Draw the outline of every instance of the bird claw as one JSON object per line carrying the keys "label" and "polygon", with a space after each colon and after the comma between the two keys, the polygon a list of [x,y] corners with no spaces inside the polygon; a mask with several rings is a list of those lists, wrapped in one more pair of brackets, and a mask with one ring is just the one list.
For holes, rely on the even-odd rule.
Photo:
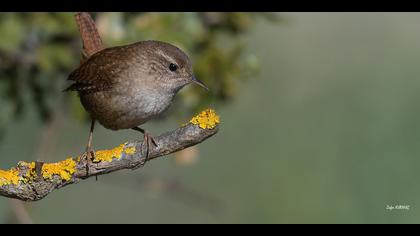
{"label": "bird claw", "polygon": [[146,162],[147,162],[151,159],[149,158],[150,152],[150,148],[151,144],[156,147],[158,147],[157,143],[152,136],[148,132],[144,132],[143,147],[145,147],[146,152],[145,157],[145,159],[133,167],[133,170],[137,169],[144,166]]}
{"label": "bird claw", "polygon": [[92,148],[88,148],[82,155],[81,159],[83,160],[84,158],[86,161],[85,167],[86,169],[86,177],[90,176],[89,175],[89,173],[90,165],[95,158],[95,152]]}
{"label": "bird claw", "polygon": [[158,147],[158,145],[154,138],[151,136],[150,135],[150,140],[151,140],[153,145],[156,147]]}

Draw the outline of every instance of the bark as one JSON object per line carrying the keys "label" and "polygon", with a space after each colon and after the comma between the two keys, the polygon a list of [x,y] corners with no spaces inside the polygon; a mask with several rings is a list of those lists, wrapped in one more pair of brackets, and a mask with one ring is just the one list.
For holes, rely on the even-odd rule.
{"label": "bark", "polygon": [[[42,167],[48,164],[40,164],[30,167],[30,164],[19,165],[14,169],[18,171],[17,175],[22,177],[25,181],[20,180],[18,184],[6,184],[0,187],[0,195],[11,198],[14,198],[26,201],[35,201],[43,198],[55,190],[91,177],[106,174],[125,169],[135,169],[142,166],[141,163],[145,161],[145,143],[142,141],[131,141],[124,144],[120,150],[129,149],[132,151],[118,153],[109,161],[102,161],[90,164],[89,172],[86,176],[86,163],[85,158],[76,157],[71,159],[76,163],[75,170],[68,181],[58,174],[48,178],[42,175]],[[189,124],[154,138],[157,144],[157,148],[151,144],[149,152],[149,160],[155,159],[200,143],[217,133],[218,126],[212,129],[204,129],[197,125],[190,123]],[[111,150],[106,151],[102,150],[95,153],[97,154],[103,152],[116,153]],[[151,164],[147,162],[145,166]],[[35,173],[35,175],[29,173]]]}

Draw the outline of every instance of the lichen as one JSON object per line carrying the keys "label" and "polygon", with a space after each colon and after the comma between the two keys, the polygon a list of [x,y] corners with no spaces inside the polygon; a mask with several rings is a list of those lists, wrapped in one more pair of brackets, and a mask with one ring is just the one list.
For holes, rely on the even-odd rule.
{"label": "lichen", "polygon": [[127,147],[124,151],[125,153],[131,155],[135,153],[136,152],[136,148],[133,146],[131,147]]}
{"label": "lichen", "polygon": [[69,181],[72,177],[72,176],[76,171],[76,163],[71,157],[63,161],[56,163],[48,163],[43,165],[42,170],[42,175],[44,179],[52,179],[54,175],[56,175],[60,176],[62,180],[67,181]]}
{"label": "lichen", "polygon": [[120,145],[119,146],[112,149],[106,150],[102,150],[95,152],[95,160],[94,158],[93,162],[110,162],[114,159],[112,158],[120,159],[122,155],[123,151],[124,152],[127,154],[134,154],[136,150],[136,148],[134,147],[125,147],[127,143],[124,143]]}
{"label": "lichen", "polygon": [[[13,168],[9,171],[0,170],[0,186],[13,184],[17,186],[20,182],[23,183],[31,183],[37,176],[35,168],[35,162],[26,163],[22,161],[18,163],[17,168]],[[54,175],[58,176],[65,181],[69,181],[72,177],[72,176],[76,171],[76,163],[71,157],[63,161],[55,163],[47,163],[42,166],[41,174],[43,178],[47,180],[51,180]],[[18,171],[21,170],[21,172]]]}
{"label": "lichen", "polygon": [[220,122],[220,118],[213,109],[207,109],[203,111],[198,115],[194,117],[189,122],[195,125],[199,125],[200,128],[205,129],[212,129],[216,127]]}
{"label": "lichen", "polygon": [[0,170],[0,187],[5,185],[9,185],[12,184],[17,185],[19,182],[20,177],[19,176],[19,171],[15,168],[13,168],[7,171],[3,170]]}
{"label": "lichen", "polygon": [[[37,178],[37,174],[35,168],[35,162],[29,162],[20,161],[16,167],[9,170],[0,170],[0,187],[6,185],[17,185],[20,183],[30,183]],[[54,163],[47,163],[43,164],[41,172],[42,177],[46,180],[52,180],[54,176],[59,176],[63,181],[67,181],[71,180],[72,176],[76,171],[76,163],[73,158],[69,157],[69,158],[60,162]],[[110,162],[114,158],[120,159],[124,151],[127,154],[133,154],[136,152],[136,148],[134,146],[130,146],[126,147],[127,143],[125,143],[113,149],[109,150],[102,150],[95,153],[95,158],[94,162],[100,162],[105,161]],[[80,157],[79,157],[77,158],[80,162]]]}
{"label": "lichen", "polygon": [[[17,168],[13,168],[8,171],[0,170],[0,186],[13,184],[17,186],[20,182],[23,183],[30,183],[37,178],[37,174],[35,168],[35,162],[28,163],[23,161],[18,163]],[[72,177],[72,176],[76,171],[76,162],[70,156],[69,158],[60,162],[54,163],[47,163],[42,166],[41,174],[44,179],[49,180],[53,179],[53,176],[58,176],[65,181],[69,181]]]}
{"label": "lichen", "polygon": [[37,175],[35,171],[35,162],[31,162],[29,163],[22,161],[18,163],[18,167],[24,168],[28,169],[27,170],[26,174],[25,174],[21,176],[20,181],[24,183],[29,183],[34,179],[35,179]]}

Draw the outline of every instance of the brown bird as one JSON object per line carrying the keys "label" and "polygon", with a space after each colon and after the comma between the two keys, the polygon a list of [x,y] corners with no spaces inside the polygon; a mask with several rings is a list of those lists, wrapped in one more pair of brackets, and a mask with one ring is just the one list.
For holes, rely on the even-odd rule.
{"label": "brown bird", "polygon": [[111,130],[132,129],[143,132],[146,149],[146,158],[142,165],[148,160],[150,144],[157,145],[149,133],[139,126],[162,113],[170,106],[177,92],[187,84],[194,83],[208,90],[206,86],[194,76],[191,62],[188,56],[180,49],[168,43],[157,41],[143,41],[131,44],[104,49],[94,54],[85,61],[69,75],[68,80],[75,82],[64,91],[77,91],[83,106],[91,116],[92,120],[90,133],[86,150],[86,171],[88,176],[89,166],[94,154],[91,145],[95,121],[97,121],[106,128]]}

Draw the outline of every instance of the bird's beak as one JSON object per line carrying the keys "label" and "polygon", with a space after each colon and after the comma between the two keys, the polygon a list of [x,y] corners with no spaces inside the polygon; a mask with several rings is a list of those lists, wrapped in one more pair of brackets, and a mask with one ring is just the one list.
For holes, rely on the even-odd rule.
{"label": "bird's beak", "polygon": [[208,91],[209,91],[209,89],[203,82],[199,80],[194,76],[192,76],[192,82],[202,87]]}

